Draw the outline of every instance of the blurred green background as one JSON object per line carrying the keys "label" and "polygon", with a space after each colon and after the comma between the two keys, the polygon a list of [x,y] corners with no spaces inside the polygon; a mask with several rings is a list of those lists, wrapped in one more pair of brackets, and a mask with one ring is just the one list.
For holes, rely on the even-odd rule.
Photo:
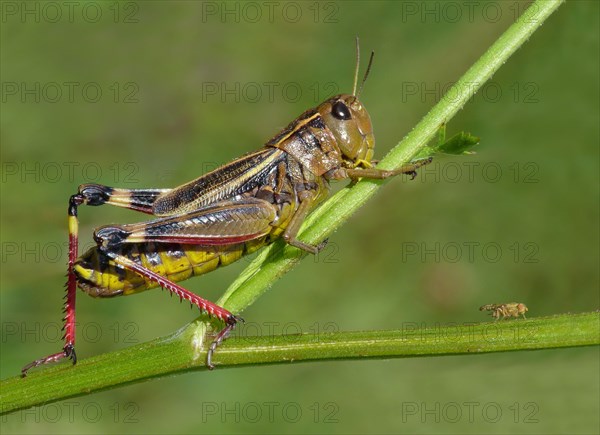
{"label": "blurred green background", "polygon": [[[354,62],[354,37],[359,34],[364,57],[372,49],[377,55],[361,98],[373,118],[379,159],[396,144],[526,7],[528,2],[335,2],[249,3],[155,1],[112,3],[86,2],[2,2],[1,253],[2,378],[16,375],[24,364],[58,349],[67,242],[66,201],[82,182],[96,182],[130,188],[176,186],[259,146],[299,114],[334,93],[351,91]],[[330,245],[317,259],[307,259],[243,314],[248,323],[238,334],[406,328],[488,320],[478,309],[481,304],[517,301],[528,304],[530,316],[597,310],[599,306],[599,178],[599,2],[575,1],[562,6],[448,125],[448,134],[464,129],[482,138],[475,157],[440,157],[414,181],[394,180],[330,239]],[[236,369],[183,375],[125,387],[2,417],[2,433],[452,433],[597,433],[599,429],[599,348],[580,349],[405,360],[317,363]],[[83,358],[169,334],[198,315],[158,290],[131,297],[100,301],[78,293],[78,355]],[[90,246],[92,230],[99,225],[147,218],[127,211],[106,207],[80,209],[82,246]],[[187,288],[215,301],[248,262],[244,261],[184,284]]]}

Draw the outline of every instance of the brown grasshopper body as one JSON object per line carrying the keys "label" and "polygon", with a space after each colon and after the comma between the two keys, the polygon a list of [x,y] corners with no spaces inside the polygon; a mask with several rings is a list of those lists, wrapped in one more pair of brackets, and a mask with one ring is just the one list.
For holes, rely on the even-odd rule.
{"label": "brown grasshopper body", "polygon": [[[214,351],[241,319],[223,308],[186,290],[176,283],[191,277],[204,274],[234,261],[281,237],[289,244],[314,254],[324,245],[312,246],[295,238],[305,217],[329,194],[329,180],[368,178],[380,179],[404,173],[414,175],[416,168],[431,161],[427,159],[392,171],[371,168],[374,140],[370,116],[356,96],[356,79],[353,94],[338,95],[305,112],[258,151],[246,155],[192,181],[173,189],[122,189],[93,184],[82,185],[69,202],[69,230],[70,246],[65,319],[65,344],[62,351],[35,361],[23,368],[23,376],[32,367],[69,357],[75,362],[75,295],[77,286],[96,298],[132,294],[154,287],[161,286],[224,322],[225,326],[212,343],[208,352],[207,365],[212,368],[211,358]],[[155,216],[154,220],[134,224],[105,226],[95,230],[94,237],[97,245],[81,256],[77,256],[78,234],[77,209],[79,205],[99,206],[105,204],[120,206]]]}

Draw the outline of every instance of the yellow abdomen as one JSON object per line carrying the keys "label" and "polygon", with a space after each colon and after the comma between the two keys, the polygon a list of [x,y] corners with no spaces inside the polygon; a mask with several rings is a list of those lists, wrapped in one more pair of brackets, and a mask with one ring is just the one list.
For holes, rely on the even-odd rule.
{"label": "yellow abdomen", "polygon": [[[117,253],[134,261],[140,265],[174,282],[182,281],[191,277],[201,275],[232,263],[243,256],[253,252],[267,244],[267,235],[258,239],[247,242],[224,246],[209,247],[205,246],[180,244],[158,244],[151,242],[143,244],[127,244]],[[120,268],[95,247],[89,250],[78,259],[74,266],[74,272],[77,277],[79,287],[87,293],[95,297],[107,297],[132,294],[156,287],[158,284],[136,273]]]}

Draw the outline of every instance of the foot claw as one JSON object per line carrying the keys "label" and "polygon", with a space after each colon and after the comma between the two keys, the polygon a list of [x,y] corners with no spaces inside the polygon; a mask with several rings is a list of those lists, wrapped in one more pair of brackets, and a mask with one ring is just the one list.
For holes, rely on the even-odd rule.
{"label": "foot claw", "polygon": [[327,245],[329,241],[329,238],[326,238],[316,246],[317,250],[317,254],[318,253],[324,249]]}
{"label": "foot claw", "polygon": [[230,314],[225,321],[226,325],[218,334],[211,344],[207,353],[206,365],[209,370],[213,370],[215,367],[212,361],[212,357],[217,347],[227,338],[238,322],[244,322],[243,318]]}
{"label": "foot claw", "polygon": [[24,378],[27,376],[27,372],[31,369],[35,367],[49,363],[58,361],[64,358],[68,358],[72,360],[74,366],[77,361],[75,350],[73,344],[67,344],[63,349],[63,351],[55,354],[50,355],[44,358],[36,360],[23,367],[21,371],[21,377]]}

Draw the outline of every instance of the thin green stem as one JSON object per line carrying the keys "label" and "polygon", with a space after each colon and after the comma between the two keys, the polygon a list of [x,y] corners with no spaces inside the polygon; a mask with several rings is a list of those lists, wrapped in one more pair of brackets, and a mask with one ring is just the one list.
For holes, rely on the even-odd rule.
{"label": "thin green stem", "polygon": [[[474,324],[465,324],[446,327],[417,328],[414,323],[405,324],[401,330],[248,337],[241,331],[225,343],[214,358],[220,369],[236,366],[331,360],[399,358],[488,353],[495,352],[560,348],[600,344],[600,313],[596,312],[522,320],[511,320]],[[48,403],[146,379],[191,371],[205,370],[206,347],[195,353],[189,344],[192,338],[188,331],[159,339],[122,350],[85,359],[73,367],[64,364],[33,373],[26,379],[15,377],[2,381],[0,395],[1,413],[7,413],[37,405]]]}
{"label": "thin green stem", "polygon": [[[307,336],[262,337],[251,340],[231,339],[215,354],[215,363],[227,366],[327,359],[382,358],[436,355],[577,346],[598,344],[598,313],[522,321],[493,323],[493,328],[504,331],[514,325],[537,325],[535,340],[524,344],[516,339],[465,339],[455,327],[444,330],[416,330],[413,335],[403,331],[376,331],[356,333],[342,333],[319,337]],[[172,335],[119,351],[81,360],[74,368],[64,364],[35,371],[27,379],[11,378],[0,383],[0,404],[3,413],[143,380],[180,372],[204,369],[208,324],[201,318]],[[444,122],[449,121],[470,98],[561,4],[562,0],[537,0],[496,42],[449,91],[397,147],[380,162],[382,168],[396,168],[407,162],[422,150]],[[278,242],[263,250],[227,291],[218,303],[238,313],[255,301],[274,281],[292,268],[301,258],[298,250]],[[328,236],[375,193],[383,182],[362,181],[351,187],[341,190],[307,219],[300,234],[301,241],[316,244]],[[459,334],[456,340],[443,340],[444,334]],[[483,334],[483,326],[475,326],[475,334]]]}

